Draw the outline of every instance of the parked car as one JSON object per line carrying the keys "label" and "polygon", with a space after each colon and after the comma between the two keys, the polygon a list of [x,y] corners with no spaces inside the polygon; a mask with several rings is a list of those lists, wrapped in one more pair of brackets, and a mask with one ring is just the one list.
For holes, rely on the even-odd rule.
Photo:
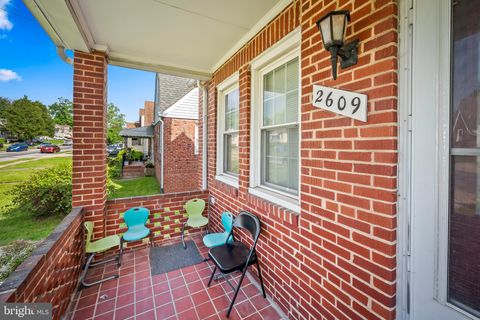
{"label": "parked car", "polygon": [[46,142],[42,143],[36,147],[38,148],[36,149],[41,149],[43,146],[50,145],[50,143],[44,143]]}
{"label": "parked car", "polygon": [[51,153],[60,152],[60,150],[61,150],[59,146],[52,144],[45,144],[47,145],[43,145],[40,149],[40,152],[43,153]]}
{"label": "parked car", "polygon": [[109,145],[107,146],[107,150],[108,156],[113,157],[117,156],[120,150],[123,150],[118,145],[114,144],[113,145]]}
{"label": "parked car", "polygon": [[37,139],[32,139],[31,142],[35,145],[39,145],[47,143],[43,140]]}
{"label": "parked car", "polygon": [[66,146],[72,146],[72,140],[64,140],[63,145]]}
{"label": "parked car", "polygon": [[28,150],[28,144],[26,143],[17,143],[9,146],[6,151],[9,152],[17,152],[24,151]]}
{"label": "parked car", "polygon": [[112,144],[112,146],[114,146],[119,150],[125,149],[123,148],[125,147],[124,143],[115,143],[117,144]]}

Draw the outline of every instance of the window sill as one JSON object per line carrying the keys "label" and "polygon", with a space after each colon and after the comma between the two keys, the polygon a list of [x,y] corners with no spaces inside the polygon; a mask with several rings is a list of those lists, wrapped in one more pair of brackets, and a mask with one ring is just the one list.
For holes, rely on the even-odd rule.
{"label": "window sill", "polygon": [[249,188],[249,193],[253,195],[273,203],[292,211],[296,213],[300,213],[300,207],[299,203],[298,198],[289,197],[273,191],[260,187],[253,188]]}
{"label": "window sill", "polygon": [[237,178],[223,174],[221,174],[215,176],[215,179],[221,182],[233,187],[237,189],[239,188],[239,185],[238,178]]}

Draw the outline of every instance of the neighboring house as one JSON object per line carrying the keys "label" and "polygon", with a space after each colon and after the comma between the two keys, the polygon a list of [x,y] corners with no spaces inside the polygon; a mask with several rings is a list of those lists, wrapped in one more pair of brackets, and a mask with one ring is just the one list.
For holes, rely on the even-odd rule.
{"label": "neighboring house", "polygon": [[199,167],[198,162],[198,89],[194,80],[179,77],[157,74],[156,81],[155,103],[151,101],[146,101],[144,107],[139,110],[139,121],[127,124],[130,128],[121,129],[120,135],[125,138],[125,146],[142,152],[154,161],[156,176],[161,188],[165,192],[175,192],[195,190],[198,186]]}
{"label": "neighboring house", "polygon": [[153,120],[154,118],[154,101],[144,101],[144,107],[139,109],[139,120],[135,122],[127,122],[124,129],[120,131],[119,135],[123,137],[125,141],[125,146],[128,148],[132,148],[143,153],[143,154],[147,156],[152,157]]}
{"label": "neighboring house", "polygon": [[71,139],[72,137],[72,130],[71,126],[67,125],[63,125],[55,124],[54,131],[54,138],[57,139]]}
{"label": "neighboring house", "polygon": [[135,128],[139,126],[139,123],[137,122],[126,122],[125,124],[125,128],[128,129]]}
{"label": "neighboring house", "polygon": [[165,193],[174,192],[190,191],[198,189],[199,166],[198,145],[198,88],[194,88],[184,96],[168,108],[159,114],[159,119],[155,126],[155,136],[154,140],[156,175],[162,189]]}

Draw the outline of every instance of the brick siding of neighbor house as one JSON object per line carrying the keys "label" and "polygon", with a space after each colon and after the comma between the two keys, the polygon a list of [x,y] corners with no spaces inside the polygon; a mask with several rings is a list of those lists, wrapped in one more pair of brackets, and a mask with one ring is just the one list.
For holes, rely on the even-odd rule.
{"label": "brick siding of neighbor house", "polygon": [[[290,5],[215,72],[208,84],[208,189],[217,202],[212,207],[212,219],[216,230],[220,229],[220,213],[227,210],[236,213],[243,209],[251,211],[261,219],[263,229],[258,246],[258,251],[268,292],[291,319],[394,319],[396,302],[396,240],[397,132],[397,1],[346,1],[297,0]],[[248,193],[250,166],[250,120],[251,88],[250,61],[299,26],[301,30],[301,152],[300,198],[301,212],[297,214]],[[216,180],[216,86],[235,71],[239,71],[240,100],[239,185],[237,189]],[[346,41],[358,38],[360,42],[358,64],[347,69],[339,69],[338,80],[332,80],[330,56],[324,48],[315,22],[330,10],[350,9],[351,17],[346,34]],[[368,94],[368,123],[361,122],[312,107],[312,84],[316,84]]]}
{"label": "brick siding of neighbor house", "polygon": [[[106,212],[106,231],[107,235],[120,234],[127,230],[123,223],[123,213],[130,208],[140,206],[144,207],[150,210],[149,220],[147,225],[153,233],[153,240],[155,244],[160,244],[174,240],[179,240],[183,223],[187,220],[183,206],[189,200],[197,198],[205,200],[206,206],[203,216],[207,216],[208,210],[207,198],[208,196],[208,191],[194,191],[188,192],[172,193],[141,197],[108,200]],[[136,248],[145,246],[149,239],[142,241],[136,241],[127,244],[127,248]],[[187,229],[187,233],[194,234],[205,230],[197,228],[195,229]]]}
{"label": "brick siding of neighbor house", "polygon": [[81,208],[74,208],[70,214],[66,216],[53,232],[37,248],[0,286],[0,302],[43,303],[52,303],[53,319],[60,319],[66,312],[73,294],[76,288],[81,269],[84,253],[84,244],[83,217]]}
{"label": "brick siding of neighbor house", "polygon": [[160,140],[161,122],[158,122],[154,127],[153,147],[154,153],[155,176],[158,182],[159,186],[161,186],[161,164],[162,166],[161,159]]}
{"label": "brick siding of neighbor house", "polygon": [[153,124],[154,120],[154,102],[152,101],[145,101],[144,104],[144,117],[145,115],[144,124],[145,126],[149,126],[149,125]]}
{"label": "brick siding of neighbor house", "polygon": [[99,52],[93,53],[85,53],[76,51],[74,61],[73,114],[73,162],[72,203],[73,207],[84,207],[86,220],[94,222],[94,239],[102,237],[104,233],[104,214],[107,195],[106,190],[107,165],[106,158],[107,118],[106,114],[107,92],[106,84],[107,80],[107,59],[104,53]]}
{"label": "brick siding of neighbor house", "polygon": [[164,160],[165,164],[164,169],[164,192],[167,193],[199,190],[198,179],[201,164],[198,160],[198,155],[194,155],[194,144],[195,126],[198,122],[197,120],[172,118],[164,118]]}

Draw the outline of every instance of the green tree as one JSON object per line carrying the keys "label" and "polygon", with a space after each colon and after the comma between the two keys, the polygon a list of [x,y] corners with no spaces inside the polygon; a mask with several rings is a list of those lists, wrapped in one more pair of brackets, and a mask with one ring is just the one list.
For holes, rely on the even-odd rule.
{"label": "green tree", "polygon": [[6,98],[0,97],[0,133],[5,130],[4,125],[4,115],[5,111],[10,104],[11,104],[10,100]]}
{"label": "green tree", "polygon": [[70,100],[62,98],[58,98],[58,101],[50,105],[48,108],[50,116],[51,116],[56,124],[73,126],[73,104]]}
{"label": "green tree", "polygon": [[5,122],[5,129],[13,135],[18,137],[19,139],[26,140],[32,139],[38,136],[53,136],[54,132],[54,121],[49,115],[47,107],[39,101],[30,101],[26,95],[23,98],[15,100],[4,110],[3,115]]}
{"label": "green tree", "polygon": [[11,103],[9,99],[2,97],[0,97],[0,118],[2,118],[2,115],[5,110]]}
{"label": "green tree", "polygon": [[123,141],[122,137],[119,134],[120,130],[124,127],[125,123],[125,115],[121,113],[119,108],[112,103],[109,102],[107,110],[107,125],[108,129],[107,134],[107,140],[109,144],[121,142]]}

